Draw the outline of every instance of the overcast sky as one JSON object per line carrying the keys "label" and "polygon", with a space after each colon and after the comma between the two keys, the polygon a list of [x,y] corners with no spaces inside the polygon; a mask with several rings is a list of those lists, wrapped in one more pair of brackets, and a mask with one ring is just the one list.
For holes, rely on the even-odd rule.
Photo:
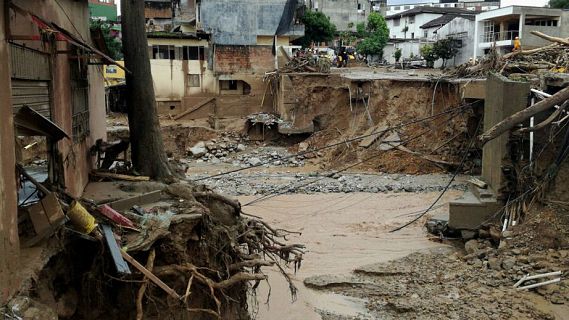
{"label": "overcast sky", "polygon": [[[501,6],[503,7],[513,5],[536,6],[541,7],[545,6],[548,2],[548,0],[501,0]],[[388,5],[406,4],[427,3],[434,2],[431,0],[388,0]]]}

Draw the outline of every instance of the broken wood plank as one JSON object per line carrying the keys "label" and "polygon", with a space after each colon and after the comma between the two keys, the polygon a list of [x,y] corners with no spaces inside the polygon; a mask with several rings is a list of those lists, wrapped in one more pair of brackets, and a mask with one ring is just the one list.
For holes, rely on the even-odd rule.
{"label": "broken wood plank", "polygon": [[359,147],[368,148],[378,139],[385,134],[386,126],[382,126],[378,125],[368,129],[364,134],[365,138],[360,142]]}
{"label": "broken wood plank", "polygon": [[145,176],[134,176],[130,175],[118,174],[108,172],[104,172],[93,170],[90,174],[96,177],[106,178],[120,180],[131,181],[135,182],[142,181],[149,181],[151,177]]}
{"label": "broken wood plank", "polygon": [[116,210],[122,211],[131,209],[133,206],[137,205],[139,206],[160,201],[162,193],[163,192],[159,190],[146,193],[136,196],[128,198],[118,200],[108,203],[110,207]]}
{"label": "broken wood plank", "polygon": [[190,114],[196,111],[207,104],[215,100],[215,97],[211,97],[193,106],[187,110],[177,115],[172,119],[177,120],[178,120],[189,114]]}
{"label": "broken wood plank", "polygon": [[123,258],[121,254],[121,250],[118,245],[115,238],[113,231],[109,225],[101,224],[102,229],[104,238],[112,258],[117,271],[120,274],[131,274],[130,268],[126,262]]}
{"label": "broken wood plank", "polygon": [[488,187],[488,184],[485,182],[479,179],[475,178],[472,178],[468,180],[468,182],[478,187],[478,188],[485,189]]}
{"label": "broken wood plank", "polygon": [[121,250],[122,257],[126,260],[147,277],[151,281],[175,299],[180,300],[182,297],[166,284],[155,275],[143,266],[125,251]]}

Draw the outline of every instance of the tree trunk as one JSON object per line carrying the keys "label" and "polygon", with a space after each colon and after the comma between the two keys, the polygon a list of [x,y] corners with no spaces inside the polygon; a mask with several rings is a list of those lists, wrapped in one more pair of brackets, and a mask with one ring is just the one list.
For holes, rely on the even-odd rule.
{"label": "tree trunk", "polygon": [[481,135],[479,136],[479,140],[484,144],[494,139],[511,129],[517,124],[527,120],[538,113],[549,109],[557,105],[562,105],[565,101],[569,100],[569,88],[568,86],[550,97],[543,100],[506,118],[489,129]]}
{"label": "tree trunk", "polygon": [[125,66],[130,72],[126,73],[128,119],[129,123],[133,166],[138,172],[157,180],[172,180],[173,175],[165,153],[157,113],[153,83],[150,66],[145,26],[144,1],[136,0],[121,0],[122,8],[122,35]]}

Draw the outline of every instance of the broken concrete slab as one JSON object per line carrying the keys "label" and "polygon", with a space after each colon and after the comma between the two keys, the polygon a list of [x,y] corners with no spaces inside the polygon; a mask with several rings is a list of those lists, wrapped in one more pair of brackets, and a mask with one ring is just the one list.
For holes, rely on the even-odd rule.
{"label": "broken concrete slab", "polygon": [[396,148],[401,145],[401,139],[398,133],[396,132],[390,132],[387,136],[383,138],[381,143],[379,144],[378,149],[382,151],[387,151]]}
{"label": "broken concrete slab", "polygon": [[500,209],[501,205],[495,197],[479,198],[470,191],[466,191],[464,195],[459,199],[450,202],[449,207],[449,227],[456,230],[466,229],[467,230],[477,230],[489,217]]}
{"label": "broken concrete slab", "polygon": [[[360,142],[359,147],[366,148],[370,147],[373,144],[380,138],[384,135],[385,135],[385,131],[387,127],[383,125],[378,125],[368,129],[367,131],[362,135],[366,137]],[[376,133],[378,134],[373,134]]]}

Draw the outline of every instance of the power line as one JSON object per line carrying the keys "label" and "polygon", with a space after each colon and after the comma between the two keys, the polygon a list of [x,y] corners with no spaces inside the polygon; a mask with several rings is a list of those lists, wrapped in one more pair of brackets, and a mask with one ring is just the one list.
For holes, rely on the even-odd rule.
{"label": "power line", "polygon": [[[473,147],[476,140],[476,134],[474,134],[471,139],[470,143],[466,149],[459,165],[456,169],[453,175],[443,190],[440,194],[435,200],[424,212],[405,224],[390,231],[390,233],[396,232],[412,224],[417,221],[435,207],[438,202],[448,190],[454,181],[456,177],[459,173],[467,158],[471,148]],[[476,133],[480,128],[482,123],[482,119],[478,122]]]}
{"label": "power line", "polygon": [[[292,190],[296,190],[302,188],[320,181],[326,178],[345,171],[358,165],[366,162],[382,155],[384,153],[379,153],[373,156],[372,156],[348,166],[340,170],[330,173],[323,177],[308,182],[292,188]],[[259,202],[264,201],[277,196],[287,193],[291,190],[291,186],[286,186],[276,193],[268,194],[256,199],[249,202],[241,206],[243,207],[248,206]],[[422,136],[426,133],[432,130],[427,128],[418,134],[399,143],[399,145],[403,145],[408,143]],[[454,118],[460,114],[458,112],[445,121],[445,124],[449,122]]]}
{"label": "power line", "polygon": [[201,178],[196,179],[191,181],[196,182],[230,174],[262,166],[278,160],[279,161],[285,160],[315,152],[347,143],[361,140],[367,137],[379,135],[392,130],[402,128],[411,125],[435,119],[441,116],[454,112],[460,111],[472,106],[475,102],[471,102],[454,109],[450,109],[431,116],[426,117],[406,122],[402,122],[398,125],[392,126],[380,131],[374,132],[370,134],[358,136],[350,139],[343,140],[343,141],[327,145],[319,148],[308,150],[276,159],[272,159],[268,161],[246,167],[240,168]]}

